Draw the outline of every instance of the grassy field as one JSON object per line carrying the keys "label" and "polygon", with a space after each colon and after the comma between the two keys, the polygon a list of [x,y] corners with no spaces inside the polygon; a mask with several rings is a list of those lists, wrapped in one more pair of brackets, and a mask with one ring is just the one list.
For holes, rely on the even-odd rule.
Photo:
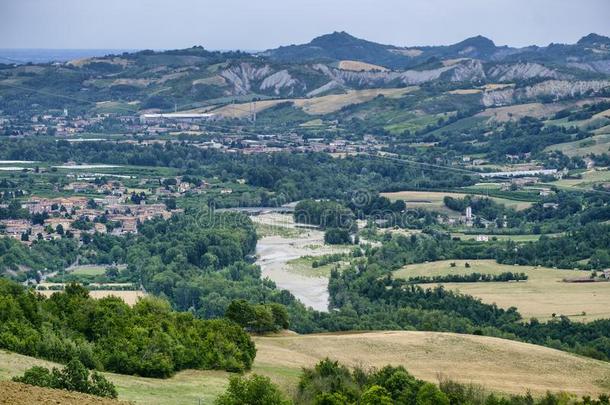
{"label": "grassy field", "polygon": [[332,269],[338,266],[340,267],[350,263],[346,261],[342,261],[331,263],[321,266],[314,268],[313,263],[317,258],[309,256],[305,256],[295,259],[291,260],[287,262],[288,267],[287,268],[288,271],[310,277],[329,277]]}
{"label": "grassy field", "polygon": [[562,188],[590,188],[594,185],[599,183],[603,183],[610,182],[610,170],[607,169],[603,170],[588,170],[582,173],[581,172],[582,179],[562,179],[550,184]]}
{"label": "grassy field", "polygon": [[599,154],[608,153],[610,150],[610,134],[599,134],[601,135],[596,135],[590,138],[548,146],[544,151],[560,151],[564,154],[571,157],[578,156],[582,157],[591,154]]}
{"label": "grassy field", "polygon": [[288,238],[295,238],[300,236],[304,231],[303,229],[278,225],[274,225],[265,223],[255,222],[255,227],[257,235],[260,238],[270,236],[280,236]]}
{"label": "grassy field", "polygon": [[105,273],[105,267],[96,265],[83,265],[79,266],[75,266],[70,269],[70,274],[79,275],[93,276],[102,275]]}
{"label": "grassy field", "polygon": [[[395,276],[403,278],[452,274],[469,274],[475,272],[487,274],[498,274],[504,272],[522,272],[528,274],[529,280],[521,282],[443,283],[447,288],[480,298],[483,302],[494,303],[504,308],[516,306],[525,319],[532,317],[549,320],[554,312],[558,315],[568,315],[572,320],[587,321],[610,317],[610,283],[571,283],[561,282],[565,278],[583,277],[589,274],[579,271],[520,266],[503,265],[491,260],[448,260],[409,265],[395,272]],[[451,262],[457,263],[455,268],[450,267]],[[465,262],[471,264],[470,268],[465,267]]]}
{"label": "grassy field", "polygon": [[[188,404],[211,404],[218,395],[223,392],[227,384],[229,373],[214,371],[206,371],[188,370],[176,374],[173,378],[164,380],[131,376],[109,373],[104,373],[116,386],[119,393],[119,400],[132,401],[139,404],[165,404],[169,405]],[[17,375],[21,375],[27,369],[35,365],[47,367],[59,366],[55,363],[7,352],[0,350],[0,380],[5,380]]]}
{"label": "grassy field", "polygon": [[[444,212],[447,213],[457,215],[455,211],[449,210],[444,204],[442,199],[446,196],[450,196],[456,198],[464,198],[466,194],[447,192],[419,191],[402,191],[400,192],[381,193],[381,195],[386,197],[393,201],[398,200],[404,200],[408,208],[421,208]],[[508,207],[518,210],[522,210],[531,206],[530,202],[519,201],[495,197],[489,197],[493,200]]]}
{"label": "grassy field", "polygon": [[[280,385],[287,394],[294,394],[302,367],[310,367],[325,357],[336,359],[350,366],[379,367],[388,364],[401,365],[418,378],[436,382],[439,374],[466,383],[481,384],[494,391],[505,393],[524,393],[528,388],[536,395],[543,395],[547,390],[572,392],[579,395],[595,395],[610,390],[610,363],[594,360],[539,346],[489,337],[429,332],[398,332],[385,332],[300,335],[286,335],[274,337],[255,337],[257,355],[252,371],[267,376]],[[229,374],[224,372],[188,370],[178,373],[170,379],[162,380],[104,373],[117,387],[120,399],[142,404],[210,404],[226,387]],[[22,373],[34,364],[50,367],[53,363],[24,356],[0,351],[0,381]]]}

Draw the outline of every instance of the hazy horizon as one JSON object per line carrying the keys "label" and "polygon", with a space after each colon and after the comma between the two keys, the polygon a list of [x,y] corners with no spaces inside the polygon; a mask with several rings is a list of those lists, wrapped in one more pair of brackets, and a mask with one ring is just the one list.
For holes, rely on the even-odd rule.
{"label": "hazy horizon", "polygon": [[414,0],[407,3],[397,0],[351,2],[346,0],[322,1],[271,0],[255,4],[241,0],[226,0],[221,3],[207,4],[194,0],[183,0],[171,5],[157,0],[138,0],[123,2],[119,0],[91,1],[65,0],[60,7],[52,0],[11,0],[0,3],[0,49],[78,49],[83,50],[104,49],[176,49],[198,45],[217,50],[263,50],[285,45],[309,42],[312,38],[336,31],[345,31],[357,37],[381,43],[402,46],[447,45],[478,35],[486,36],[497,44],[518,47],[532,45],[545,46],[551,43],[573,43],[590,32],[610,36],[610,2],[603,0],[587,0],[576,2],[567,0],[509,1],[467,0],[459,2],[448,0]]}

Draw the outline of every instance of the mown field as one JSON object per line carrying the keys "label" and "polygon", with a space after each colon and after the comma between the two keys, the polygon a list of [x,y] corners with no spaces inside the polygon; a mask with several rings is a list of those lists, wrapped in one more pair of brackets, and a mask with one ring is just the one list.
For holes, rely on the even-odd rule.
{"label": "mown field", "polygon": [[[404,200],[408,208],[420,208],[443,212],[450,214],[457,215],[455,211],[450,210],[444,205],[443,200],[445,196],[457,198],[464,198],[467,194],[451,192],[416,191],[402,191],[396,192],[381,193],[381,195],[388,198],[393,201],[398,200]],[[531,206],[532,202],[511,200],[506,198],[492,197],[488,197],[496,202],[517,210],[522,210]]]}
{"label": "mown field", "polygon": [[[525,393],[528,388],[534,395],[542,395],[547,391],[566,391],[581,395],[595,395],[610,390],[610,363],[590,359],[544,347],[489,337],[430,332],[412,332],[398,331],[393,332],[299,335],[284,335],[273,337],[254,337],[258,349],[253,372],[269,376],[289,395],[295,392],[302,367],[309,367],[326,357],[334,358],[350,366],[379,367],[388,364],[403,365],[416,377],[436,382],[439,374],[466,383],[481,384],[499,393]],[[120,399],[142,404],[210,404],[226,387],[229,374],[224,372],[187,370],[179,373],[170,379],[162,380],[104,373],[117,387]],[[20,374],[33,365],[53,366],[53,363],[0,351],[0,381]]]}
{"label": "mown field", "polygon": [[[541,319],[550,319],[552,314],[569,316],[573,320],[587,321],[610,317],[610,282],[584,283],[571,283],[561,282],[565,278],[587,277],[588,273],[579,271],[534,267],[503,265],[491,260],[446,260],[419,264],[408,265],[394,273],[396,277],[405,278],[420,276],[429,276],[453,274],[470,274],[474,272],[486,274],[499,274],[503,272],[524,272],[530,277],[527,281],[515,282],[444,283],[442,284],[447,288],[480,298],[483,302],[494,303],[504,308],[516,306],[525,319],[535,317]],[[453,262],[457,264],[453,269],[449,264]],[[470,263],[470,268],[465,267],[466,262]]]}
{"label": "mown field", "polygon": [[[416,89],[416,87],[409,87],[405,88],[374,89],[356,90],[351,90],[343,94],[333,94],[324,96],[308,98],[278,99],[257,101],[253,109],[258,113],[284,102],[292,102],[297,107],[302,108],[305,113],[312,115],[321,115],[335,112],[346,106],[353,104],[360,104],[371,100],[380,95],[387,97],[399,97],[407,93]],[[249,116],[252,112],[249,104],[236,104],[223,106],[210,111],[214,113],[229,118],[244,118]]]}

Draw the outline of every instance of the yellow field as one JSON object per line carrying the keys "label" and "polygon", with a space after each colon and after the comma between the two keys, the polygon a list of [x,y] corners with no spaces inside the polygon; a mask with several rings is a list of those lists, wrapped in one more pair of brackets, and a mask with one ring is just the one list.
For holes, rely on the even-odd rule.
{"label": "yellow field", "polygon": [[[520,266],[503,265],[491,260],[448,260],[420,264],[408,265],[394,273],[396,277],[405,278],[420,276],[430,276],[452,274],[469,274],[475,272],[489,274],[498,274],[504,272],[524,272],[530,277],[527,281],[515,282],[444,283],[442,284],[447,288],[480,298],[483,302],[494,303],[504,308],[515,306],[526,320],[532,316],[542,320],[551,319],[553,312],[557,315],[568,315],[572,320],[587,321],[603,318],[610,318],[610,282],[584,283],[570,283],[562,282],[563,278],[583,277],[589,274],[579,271]],[[470,263],[471,268],[465,268],[464,262]],[[451,262],[457,263],[455,268],[450,267]]]}
{"label": "yellow field", "polygon": [[[464,198],[467,194],[444,192],[420,191],[403,191],[399,192],[380,193],[381,195],[388,198],[393,201],[398,200],[404,200],[407,205],[407,208],[421,208],[428,209],[456,214],[457,213],[446,208],[443,202],[443,198],[446,196],[457,198]],[[522,210],[529,207],[533,204],[529,202],[518,201],[494,197],[489,197],[496,202],[517,210]]]}
{"label": "yellow field", "polygon": [[[138,299],[146,296],[146,293],[139,291],[126,291],[104,290],[92,290],[88,292],[92,298],[97,299],[104,298],[110,296],[114,296],[120,298],[129,305],[134,305]],[[52,290],[38,290],[36,291],[47,297],[51,296],[56,291]]]}
{"label": "yellow field", "polygon": [[[404,88],[377,89],[351,90],[344,94],[336,94],[306,99],[280,99],[257,101],[253,109],[258,113],[284,102],[292,102],[295,106],[303,109],[307,114],[316,115],[332,113],[348,105],[364,103],[373,99],[379,95],[392,98],[399,97],[409,92],[414,91],[418,87],[406,87]],[[214,113],[229,118],[246,118],[251,114],[250,103],[226,105],[210,111]]]}
{"label": "yellow field", "polygon": [[482,90],[480,89],[458,89],[449,91],[447,92],[450,94],[466,95],[473,94],[477,94],[482,93]]}
{"label": "yellow field", "polygon": [[508,393],[524,393],[527,388],[536,394],[561,390],[582,394],[603,392],[610,389],[610,363],[593,360],[538,346],[495,338],[447,333],[401,331],[345,334],[327,334],[255,338],[258,350],[254,371],[267,375],[275,381],[292,391],[296,384],[296,377],[301,367],[310,367],[322,358],[329,357],[351,366],[378,367],[388,364],[401,365],[418,378],[436,382],[439,374],[461,382],[481,384],[496,391]]}
{"label": "yellow field", "polygon": [[355,71],[387,71],[390,70],[382,66],[372,64],[364,62],[349,60],[343,60],[338,63],[338,68],[342,70]]}
{"label": "yellow field", "polygon": [[[430,332],[385,332],[300,335],[288,335],[273,337],[255,337],[257,355],[252,371],[270,377],[289,395],[295,392],[302,367],[310,367],[327,356],[350,366],[379,367],[388,364],[401,365],[418,378],[436,382],[439,374],[461,382],[481,384],[491,390],[503,393],[525,393],[528,388],[536,395],[542,395],[547,391],[566,391],[581,395],[595,395],[610,390],[610,363],[595,360],[539,346],[489,337]],[[104,373],[117,387],[120,399],[142,404],[210,404],[226,387],[229,374],[224,372],[188,370],[178,373],[172,378],[163,380]],[[53,363],[7,352],[0,351],[0,381],[22,373],[34,365],[52,367]]]}

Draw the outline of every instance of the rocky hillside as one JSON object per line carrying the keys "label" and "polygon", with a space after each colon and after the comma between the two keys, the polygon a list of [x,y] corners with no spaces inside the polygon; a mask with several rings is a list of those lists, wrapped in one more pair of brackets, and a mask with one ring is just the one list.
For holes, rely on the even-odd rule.
{"label": "rocky hillside", "polygon": [[16,65],[0,65],[0,107],[4,112],[13,113],[31,109],[70,108],[99,110],[111,100],[117,108],[130,111],[187,109],[256,98],[311,97],[363,89],[400,87],[433,83],[446,83],[455,86],[481,86],[487,84],[511,84],[511,88],[484,92],[481,98],[482,105],[502,105],[527,99],[545,97],[557,99],[586,95],[606,95],[610,77],[610,38],[592,34],[571,45],[552,44],[546,47],[511,48],[497,45],[480,35],[449,46],[399,47],[362,40],[343,32],[321,36],[304,45],[292,45],[256,54],[237,52],[211,52],[199,47],[164,52],[144,51],[84,59],[63,63]]}

